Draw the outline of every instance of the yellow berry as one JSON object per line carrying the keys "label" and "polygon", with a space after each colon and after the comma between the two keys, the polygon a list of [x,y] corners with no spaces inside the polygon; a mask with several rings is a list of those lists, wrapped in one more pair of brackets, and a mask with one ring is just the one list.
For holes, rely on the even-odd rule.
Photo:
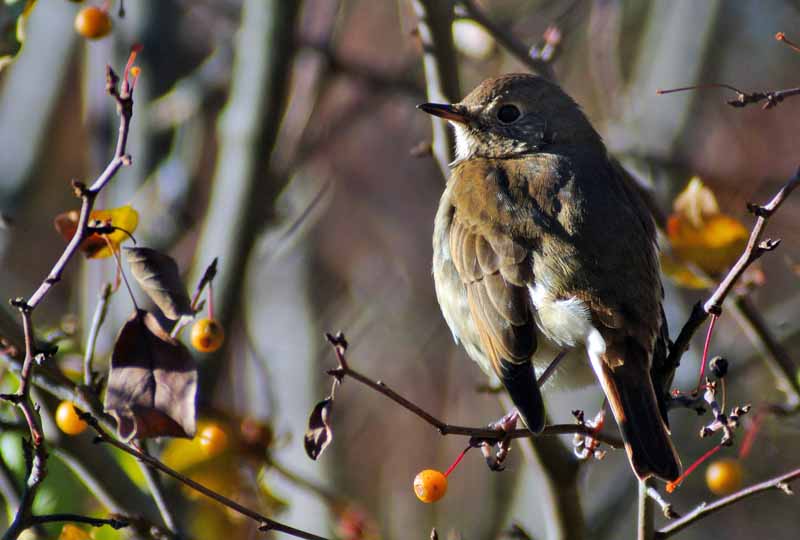
{"label": "yellow berry", "polygon": [[219,349],[223,343],[224,339],[224,332],[222,326],[217,321],[208,318],[204,318],[197,321],[193,326],[191,332],[191,342],[193,347],[200,352],[213,352]]}
{"label": "yellow berry", "polygon": [[85,431],[88,426],[86,422],[81,419],[76,412],[74,404],[69,401],[62,401],[57,408],[55,416],[55,420],[57,425],[61,431],[69,435],[77,435]]}
{"label": "yellow berry", "polygon": [[200,430],[198,435],[200,446],[208,456],[214,456],[224,452],[228,445],[228,434],[218,424],[210,423]]}
{"label": "yellow berry", "polygon": [[447,490],[447,479],[444,474],[437,470],[427,469],[418,473],[414,480],[413,487],[416,495],[422,502],[429,503],[434,502],[442,498],[445,494]]}
{"label": "yellow berry", "polygon": [[107,11],[97,6],[89,6],[80,10],[75,19],[74,24],[76,32],[82,36],[89,39],[99,39],[109,34],[112,28],[112,21]]}
{"label": "yellow berry", "polygon": [[706,482],[708,487],[714,494],[723,496],[730,494],[738,490],[742,487],[744,474],[743,468],[741,464],[738,460],[730,458],[726,458],[717,460],[711,463],[706,470]]}

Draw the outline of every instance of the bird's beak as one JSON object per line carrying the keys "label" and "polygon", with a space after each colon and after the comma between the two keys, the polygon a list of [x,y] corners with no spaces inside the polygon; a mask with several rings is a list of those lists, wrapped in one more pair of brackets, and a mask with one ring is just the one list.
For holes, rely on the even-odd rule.
{"label": "bird's beak", "polygon": [[417,106],[417,108],[429,114],[440,117],[450,121],[465,124],[469,122],[469,118],[464,109],[456,105],[431,103],[425,103]]}

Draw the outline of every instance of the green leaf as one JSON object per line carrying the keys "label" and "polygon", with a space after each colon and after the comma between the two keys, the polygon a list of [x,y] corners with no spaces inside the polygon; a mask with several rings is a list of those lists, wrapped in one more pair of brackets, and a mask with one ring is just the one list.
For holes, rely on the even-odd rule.
{"label": "green leaf", "polygon": [[20,51],[24,42],[25,36],[24,28],[25,22],[37,0],[0,0],[0,70],[12,62]]}

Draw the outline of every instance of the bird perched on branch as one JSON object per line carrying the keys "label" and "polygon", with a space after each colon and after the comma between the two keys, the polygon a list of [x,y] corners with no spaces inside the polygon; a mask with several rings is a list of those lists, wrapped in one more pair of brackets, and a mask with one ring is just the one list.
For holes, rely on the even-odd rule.
{"label": "bird perched on branch", "polygon": [[433,271],[438,301],[453,335],[485,372],[496,375],[508,391],[524,423],[534,433],[544,428],[545,412],[537,378],[556,359],[557,384],[580,387],[591,382],[592,371],[600,383],[622,433],[630,463],[639,479],[653,475],[669,481],[679,477],[681,466],[667,427],[662,387],[656,394],[650,373],[655,349],[664,350],[666,327],[661,306],[663,297],[653,219],[626,172],[609,156],[604,143],[576,103],[559,86],[543,78],[525,74],[512,74],[484,81],[458,104],[420,104],[422,111],[447,119],[456,129],[456,158],[435,218],[433,245]]}

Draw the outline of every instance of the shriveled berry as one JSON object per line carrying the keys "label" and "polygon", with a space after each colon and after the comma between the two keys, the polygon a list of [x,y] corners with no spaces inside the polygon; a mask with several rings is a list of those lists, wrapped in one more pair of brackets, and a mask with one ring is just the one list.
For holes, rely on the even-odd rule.
{"label": "shriveled berry", "polygon": [[725,377],[727,373],[729,365],[728,361],[724,358],[720,356],[716,356],[709,362],[709,367],[716,378],[719,379]]}

